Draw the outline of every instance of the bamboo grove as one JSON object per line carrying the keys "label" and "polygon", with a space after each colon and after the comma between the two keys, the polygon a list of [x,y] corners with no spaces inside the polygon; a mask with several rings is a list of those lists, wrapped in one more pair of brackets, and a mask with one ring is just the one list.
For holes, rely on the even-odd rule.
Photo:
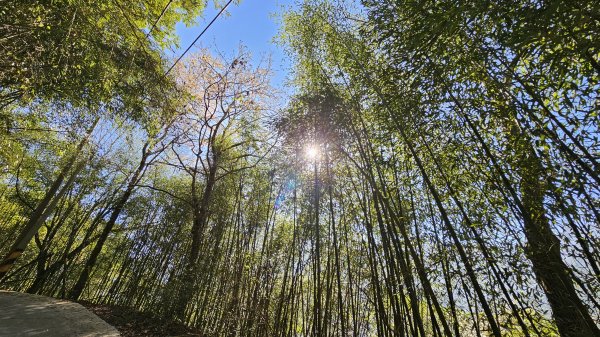
{"label": "bamboo grove", "polygon": [[599,164],[600,52],[600,6],[591,1],[347,1],[306,0],[282,11],[278,42],[294,63],[291,98],[271,86],[268,61],[258,62],[243,49],[231,56],[197,48],[165,75],[171,65],[164,51],[177,45],[174,24],[179,21],[190,23],[204,9],[204,1],[101,1],[70,1],[1,1],[0,44],[5,53],[0,62],[0,241],[2,288],[56,297],[128,307],[197,327],[208,336],[600,336],[600,168]]}

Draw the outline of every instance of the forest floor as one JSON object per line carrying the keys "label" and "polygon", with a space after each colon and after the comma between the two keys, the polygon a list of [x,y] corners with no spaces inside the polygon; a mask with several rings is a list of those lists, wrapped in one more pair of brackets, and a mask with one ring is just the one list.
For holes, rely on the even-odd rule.
{"label": "forest floor", "polygon": [[116,328],[120,332],[122,337],[173,337],[196,336],[202,336],[197,330],[188,327],[180,323],[159,318],[151,314],[141,312],[125,307],[94,304],[89,302],[81,301],[79,303],[108,323]]}

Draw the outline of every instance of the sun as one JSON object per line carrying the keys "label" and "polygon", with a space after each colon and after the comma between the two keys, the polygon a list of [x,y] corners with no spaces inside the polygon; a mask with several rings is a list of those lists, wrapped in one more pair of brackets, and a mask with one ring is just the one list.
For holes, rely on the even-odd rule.
{"label": "sun", "polygon": [[312,160],[316,160],[319,156],[320,153],[318,145],[314,144],[309,144],[311,145],[306,146],[305,151],[305,155],[307,159]]}

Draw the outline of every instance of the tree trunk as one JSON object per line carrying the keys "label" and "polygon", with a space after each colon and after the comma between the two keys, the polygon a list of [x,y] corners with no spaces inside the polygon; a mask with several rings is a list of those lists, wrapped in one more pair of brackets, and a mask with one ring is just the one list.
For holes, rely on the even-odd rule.
{"label": "tree trunk", "polygon": [[68,298],[75,301],[78,300],[86,285],[92,270],[97,262],[97,259],[123,208],[130,197],[146,166],[146,162],[148,155],[147,149],[148,143],[143,146],[142,157],[138,166],[131,178],[126,189],[117,202],[108,221],[104,227],[102,232],[91,253],[77,282],[71,290]]}
{"label": "tree trunk", "polygon": [[549,301],[560,335],[566,337],[579,337],[600,336],[600,331],[577,293],[567,267],[562,258],[560,250],[560,241],[551,230],[549,221],[545,214],[544,205],[545,192],[547,188],[544,180],[544,169],[539,158],[530,144],[523,134],[519,134],[516,143],[517,155],[519,159],[517,164],[521,179],[521,190],[523,206],[528,213],[524,218],[524,228],[528,244],[526,248],[526,254],[532,263],[534,272]]}
{"label": "tree trunk", "polygon": [[26,248],[33,237],[38,231],[55,207],[62,196],[74,181],[77,175],[85,165],[85,161],[80,161],[72,171],[70,177],[61,189],[64,180],[68,175],[84,147],[87,143],[98,120],[97,119],[88,131],[86,137],[80,142],[75,151],[61,170],[46,193],[43,199],[39,202],[32,215],[8,253],[0,265],[0,281],[7,274]]}
{"label": "tree trunk", "polygon": [[194,276],[197,270],[198,260],[200,253],[200,246],[202,242],[202,236],[208,220],[209,205],[216,181],[217,165],[216,156],[214,161],[209,164],[209,171],[206,180],[206,184],[201,199],[198,203],[194,203],[194,211],[192,230],[192,240],[189,253],[185,265],[182,279],[182,286],[174,303],[173,315],[185,321],[185,311],[194,287]]}

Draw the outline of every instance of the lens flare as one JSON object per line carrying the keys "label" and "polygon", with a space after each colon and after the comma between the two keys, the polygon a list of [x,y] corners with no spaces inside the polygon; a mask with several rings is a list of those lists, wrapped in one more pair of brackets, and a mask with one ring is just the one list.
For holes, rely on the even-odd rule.
{"label": "lens flare", "polygon": [[318,158],[319,156],[319,148],[317,145],[314,144],[308,145],[305,150],[305,154],[306,158],[310,160],[314,160]]}

